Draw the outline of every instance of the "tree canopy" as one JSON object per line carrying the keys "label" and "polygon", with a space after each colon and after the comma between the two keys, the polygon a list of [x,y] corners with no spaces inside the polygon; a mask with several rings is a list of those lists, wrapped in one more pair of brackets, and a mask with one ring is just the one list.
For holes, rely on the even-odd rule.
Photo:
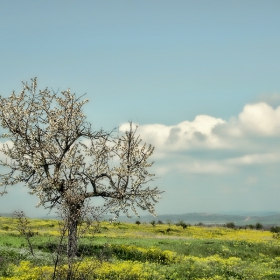
{"label": "tree canopy", "polygon": [[2,190],[2,195],[8,191],[7,186],[22,182],[29,188],[31,193],[39,197],[39,205],[52,208],[64,203],[68,208],[71,214],[78,213],[87,199],[101,196],[104,200],[103,208],[108,212],[113,213],[118,217],[120,210],[128,215],[130,210],[137,216],[137,206],[155,215],[155,204],[160,197],[161,191],[156,187],[152,188],[146,185],[155,179],[154,174],[149,173],[148,169],[153,163],[148,160],[153,153],[154,147],[142,143],[137,131],[137,126],[130,122],[128,128],[123,134],[115,131],[109,133],[102,130],[93,131],[91,124],[87,121],[82,109],[84,104],[89,101],[76,96],[69,89],[60,93],[51,92],[48,88],[37,90],[37,78],[31,79],[31,84],[23,83],[23,88],[18,96],[13,92],[9,98],[0,97],[0,119],[1,125],[7,132],[1,137],[10,140],[0,148],[6,159],[0,162],[9,172],[0,175]]}

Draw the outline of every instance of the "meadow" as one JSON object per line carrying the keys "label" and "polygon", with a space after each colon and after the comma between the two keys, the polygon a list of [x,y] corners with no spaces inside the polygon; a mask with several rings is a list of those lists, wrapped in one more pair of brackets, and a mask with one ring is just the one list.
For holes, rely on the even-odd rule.
{"label": "meadow", "polygon": [[[73,265],[74,269],[73,279],[144,279],[192,279],[196,280],[251,279],[280,279],[280,241],[279,236],[268,231],[245,229],[233,229],[222,227],[189,226],[185,228],[172,224],[133,224],[116,222],[112,223],[104,221],[86,232],[79,242],[79,253]],[[45,220],[29,219],[31,232],[30,239],[34,252],[34,257],[30,252],[28,242],[18,231],[16,219],[0,217],[0,279],[7,280],[25,280],[52,279],[54,267],[54,250],[59,239],[59,233],[58,220]],[[60,265],[57,270],[57,279],[65,279],[67,265]]]}

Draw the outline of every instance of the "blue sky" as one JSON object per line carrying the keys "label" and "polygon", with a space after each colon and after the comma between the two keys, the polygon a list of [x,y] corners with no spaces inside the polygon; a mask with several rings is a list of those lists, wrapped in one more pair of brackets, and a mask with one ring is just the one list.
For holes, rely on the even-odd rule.
{"label": "blue sky", "polygon": [[[14,89],[18,94],[22,83],[37,75],[39,88],[47,87],[64,90],[69,88],[78,95],[86,93],[90,102],[85,106],[85,111],[94,128],[111,130],[131,120],[140,125],[139,132],[144,140],[155,145],[154,171],[160,177],[156,183],[165,192],[162,199],[156,208],[158,214],[195,212],[280,211],[279,201],[280,191],[280,149],[279,145],[280,131],[280,84],[279,80],[280,66],[280,32],[279,1],[214,1],[164,1],[31,1],[2,1],[0,5],[1,62],[0,67],[0,94],[7,97]],[[0,212],[9,212],[21,208],[30,216],[44,213],[44,209],[34,209],[38,199],[29,195],[23,186],[10,188],[10,193],[0,198]]]}

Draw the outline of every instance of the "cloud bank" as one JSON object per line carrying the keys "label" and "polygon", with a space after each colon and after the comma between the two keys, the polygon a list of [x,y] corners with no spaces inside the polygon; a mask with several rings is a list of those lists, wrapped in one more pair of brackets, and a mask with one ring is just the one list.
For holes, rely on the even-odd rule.
{"label": "cloud bank", "polygon": [[[160,173],[177,170],[178,172],[191,173],[198,173],[217,174],[235,172],[240,168],[245,166],[273,164],[280,162],[280,150],[278,142],[280,137],[280,107],[274,108],[270,105],[264,102],[245,105],[242,111],[239,115],[227,120],[206,115],[198,115],[191,121],[187,120],[177,124],[169,126],[162,124],[146,124],[138,127],[138,131],[143,141],[156,146],[154,158],[161,163],[159,170]],[[128,124],[123,124],[119,127],[122,132],[127,129]]]}

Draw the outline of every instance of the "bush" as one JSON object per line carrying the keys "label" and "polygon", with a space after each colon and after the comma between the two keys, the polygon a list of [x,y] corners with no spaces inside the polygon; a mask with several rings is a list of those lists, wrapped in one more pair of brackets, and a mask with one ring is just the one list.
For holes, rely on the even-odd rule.
{"label": "bush", "polygon": [[180,226],[184,229],[185,229],[190,225],[187,224],[183,221],[178,221],[180,222],[176,223],[176,226]]}
{"label": "bush", "polygon": [[0,276],[11,276],[11,269],[10,265],[13,264],[18,264],[20,259],[25,258],[25,256],[12,250],[7,250],[3,249],[5,250],[0,250]]}
{"label": "bush", "polygon": [[255,227],[258,231],[259,230],[263,229],[263,225],[262,224],[258,222],[258,224],[257,222]]}
{"label": "bush", "polygon": [[156,223],[154,220],[149,223],[154,227],[155,227]]}
{"label": "bush", "polygon": [[230,228],[234,229],[235,227],[235,226],[234,222],[229,222],[228,224],[227,222],[225,226],[228,228]]}
{"label": "bush", "polygon": [[280,233],[280,227],[278,226],[274,226],[276,227],[272,226],[270,229],[270,232],[275,233]]}
{"label": "bush", "polygon": [[251,225],[246,226],[250,229],[254,229],[255,227],[255,226],[250,224]]}

